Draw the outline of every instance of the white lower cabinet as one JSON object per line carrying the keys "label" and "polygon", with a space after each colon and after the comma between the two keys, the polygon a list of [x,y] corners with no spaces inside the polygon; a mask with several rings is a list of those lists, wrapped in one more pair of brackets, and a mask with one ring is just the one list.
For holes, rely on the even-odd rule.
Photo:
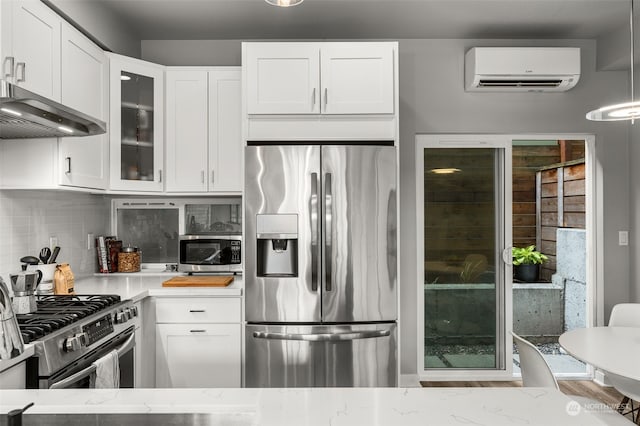
{"label": "white lower cabinet", "polygon": [[157,324],[156,329],[157,334],[156,339],[156,388],[199,388],[222,387],[241,387],[241,326],[237,324],[207,324],[193,323],[191,324]]}
{"label": "white lower cabinet", "polygon": [[156,362],[156,388],[204,388],[241,387],[242,343],[241,308],[240,297],[182,297],[180,298],[157,298],[156,303]]}
{"label": "white lower cabinet", "polygon": [[26,360],[0,372],[0,389],[26,389]]}

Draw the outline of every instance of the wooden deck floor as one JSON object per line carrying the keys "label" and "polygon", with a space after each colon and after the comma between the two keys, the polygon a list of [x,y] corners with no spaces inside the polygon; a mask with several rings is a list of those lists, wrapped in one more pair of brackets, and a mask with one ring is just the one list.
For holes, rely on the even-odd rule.
{"label": "wooden deck floor", "polygon": [[[567,395],[574,395],[587,397],[607,404],[613,407],[621,402],[622,396],[619,392],[612,387],[603,387],[592,381],[564,380],[559,381],[560,390]],[[438,382],[421,382],[422,387],[522,387],[522,381],[448,381],[444,382],[440,381]],[[634,408],[638,406],[638,402],[634,402]],[[626,416],[631,420],[631,413]]]}

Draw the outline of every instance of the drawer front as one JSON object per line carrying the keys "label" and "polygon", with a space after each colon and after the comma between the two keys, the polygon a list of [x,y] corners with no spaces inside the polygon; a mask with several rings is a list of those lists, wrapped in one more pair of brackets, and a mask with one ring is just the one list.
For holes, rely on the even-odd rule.
{"label": "drawer front", "polygon": [[188,298],[158,298],[156,301],[156,323],[237,323],[241,322],[241,303],[240,298],[202,298],[190,297]]}

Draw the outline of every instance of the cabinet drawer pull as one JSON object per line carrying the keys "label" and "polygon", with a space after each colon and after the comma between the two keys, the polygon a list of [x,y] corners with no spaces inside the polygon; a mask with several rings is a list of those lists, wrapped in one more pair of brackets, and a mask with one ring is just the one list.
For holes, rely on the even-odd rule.
{"label": "cabinet drawer pull", "polygon": [[13,78],[15,75],[15,71],[14,69],[15,65],[15,61],[14,57],[10,56],[5,57],[4,66],[4,77],[7,78]]}
{"label": "cabinet drawer pull", "polygon": [[[26,78],[25,73],[26,75],[26,63],[24,62],[18,62],[16,65],[16,78],[17,76],[16,82],[25,82]],[[18,70],[21,69],[21,75],[22,76],[18,77]]]}
{"label": "cabinet drawer pull", "polygon": [[204,333],[207,331],[203,329],[196,329],[194,330],[190,330],[191,333]]}
{"label": "cabinet drawer pull", "polygon": [[195,310],[191,310],[188,312],[193,313],[203,313],[207,311],[203,309],[193,309]]}

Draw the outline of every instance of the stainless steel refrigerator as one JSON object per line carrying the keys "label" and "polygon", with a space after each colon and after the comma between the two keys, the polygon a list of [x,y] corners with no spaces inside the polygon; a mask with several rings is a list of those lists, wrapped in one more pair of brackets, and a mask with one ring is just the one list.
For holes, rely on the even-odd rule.
{"label": "stainless steel refrigerator", "polygon": [[396,148],[385,144],[373,145],[268,145],[248,144],[245,154],[245,269],[246,347],[245,386],[250,387],[372,386],[397,386],[397,207]]}

